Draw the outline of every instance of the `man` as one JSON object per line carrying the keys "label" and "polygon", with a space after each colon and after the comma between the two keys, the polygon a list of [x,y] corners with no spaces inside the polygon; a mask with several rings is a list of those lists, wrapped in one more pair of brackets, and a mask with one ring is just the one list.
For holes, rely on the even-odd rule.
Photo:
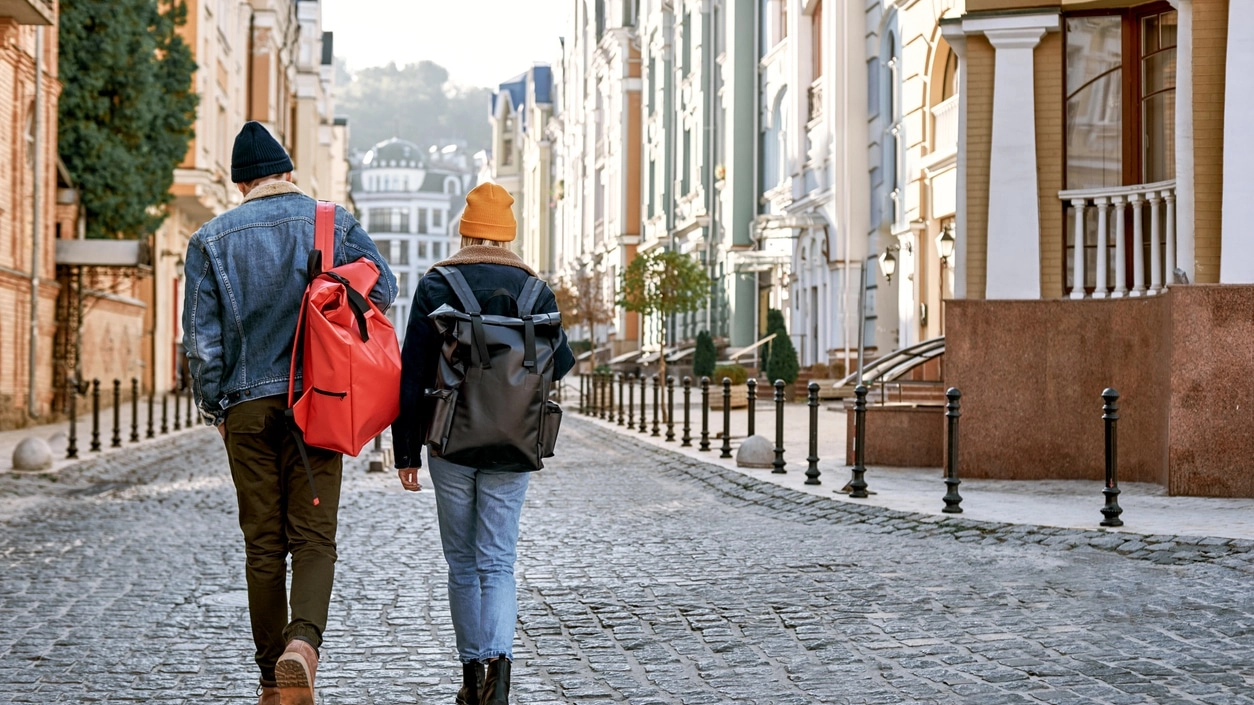
{"label": "man", "polygon": [[[259,705],[311,705],[319,649],[326,624],[336,556],[336,530],[342,459],[337,453],[310,447],[308,456],[321,503],[313,505],[311,487],[285,412],[292,348],[301,301],[308,282],[307,261],[314,242],[315,201],[291,183],[293,164],[285,150],[260,123],[248,122],[235,140],[231,175],[244,197],[244,204],[206,223],[190,240],[186,257],[185,344],[196,401],[207,422],[217,427],[224,440],[237,493],[239,520],[246,544],[246,574],[256,662],[261,672]],[[351,214],[337,207],[335,223],[335,266],[369,257],[380,270],[380,280],[368,296],[384,311],[397,294],[395,278],[371,239]],[[289,619],[286,583],[288,554],[293,559]]]}

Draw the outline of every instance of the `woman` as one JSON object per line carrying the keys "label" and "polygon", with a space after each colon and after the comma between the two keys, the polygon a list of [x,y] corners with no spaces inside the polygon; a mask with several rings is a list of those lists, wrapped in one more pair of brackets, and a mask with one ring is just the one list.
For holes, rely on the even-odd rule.
{"label": "woman", "polygon": [[[514,571],[520,516],[529,478],[528,472],[494,470],[457,465],[432,454],[429,467],[435,491],[442,546],[448,566],[448,590],[458,652],[463,665],[463,685],[456,698],[457,705],[507,705],[517,604]],[[464,276],[485,314],[511,315],[508,298],[496,295],[502,290],[517,298],[534,272],[507,247],[517,233],[511,207],[513,200],[502,187],[487,182],[470,191],[461,222],[462,250],[437,266],[453,266]],[[415,292],[402,355],[401,413],[393,427],[396,466],[403,488],[417,492],[421,448],[426,441],[428,416],[423,404],[426,389],[433,388],[443,340],[428,315],[445,303],[461,311],[461,304],[442,275],[433,271],[422,278]],[[564,332],[559,332],[554,359],[554,379],[562,378],[575,364]],[[534,309],[537,314],[558,311],[553,293],[546,285]]]}

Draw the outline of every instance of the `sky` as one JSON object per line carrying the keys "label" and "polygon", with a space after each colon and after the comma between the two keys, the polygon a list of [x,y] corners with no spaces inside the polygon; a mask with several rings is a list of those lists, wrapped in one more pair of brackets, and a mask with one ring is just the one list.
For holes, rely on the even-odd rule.
{"label": "sky", "polygon": [[449,70],[451,82],[463,85],[493,87],[523,72],[536,62],[554,64],[560,51],[559,38],[566,26],[563,0],[323,0],[323,31],[334,31],[334,52],[354,70],[395,62],[400,65],[429,59]]}

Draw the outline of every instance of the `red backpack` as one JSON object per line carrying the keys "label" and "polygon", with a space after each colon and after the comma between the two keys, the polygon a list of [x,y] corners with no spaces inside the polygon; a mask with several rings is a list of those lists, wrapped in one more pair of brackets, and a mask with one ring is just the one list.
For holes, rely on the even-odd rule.
{"label": "red backpack", "polygon": [[[288,414],[313,487],[313,480],[305,446],[312,446],[354,456],[398,417],[401,363],[398,340],[392,323],[367,296],[381,276],[376,264],[366,258],[324,271],[323,262],[334,264],[334,227],[336,204],[320,201],[317,205],[315,224],[315,247],[309,258],[310,283],[301,304],[289,375]],[[297,359],[301,359],[302,393],[298,396],[295,389]],[[318,504],[316,489],[313,504]]]}

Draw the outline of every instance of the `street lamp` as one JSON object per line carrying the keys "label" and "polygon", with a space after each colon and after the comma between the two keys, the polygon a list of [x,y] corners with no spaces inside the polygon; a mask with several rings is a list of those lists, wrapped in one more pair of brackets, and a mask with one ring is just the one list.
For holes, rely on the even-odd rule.
{"label": "street lamp", "polygon": [[895,274],[897,266],[897,259],[893,252],[899,249],[898,246],[890,246],[879,256],[879,264],[882,272],[886,278],[887,282],[891,283],[892,276]]}
{"label": "street lamp", "polygon": [[949,258],[953,256],[956,242],[953,232],[953,225],[950,223],[944,226],[937,238],[938,250],[941,260],[945,265],[949,265]]}

